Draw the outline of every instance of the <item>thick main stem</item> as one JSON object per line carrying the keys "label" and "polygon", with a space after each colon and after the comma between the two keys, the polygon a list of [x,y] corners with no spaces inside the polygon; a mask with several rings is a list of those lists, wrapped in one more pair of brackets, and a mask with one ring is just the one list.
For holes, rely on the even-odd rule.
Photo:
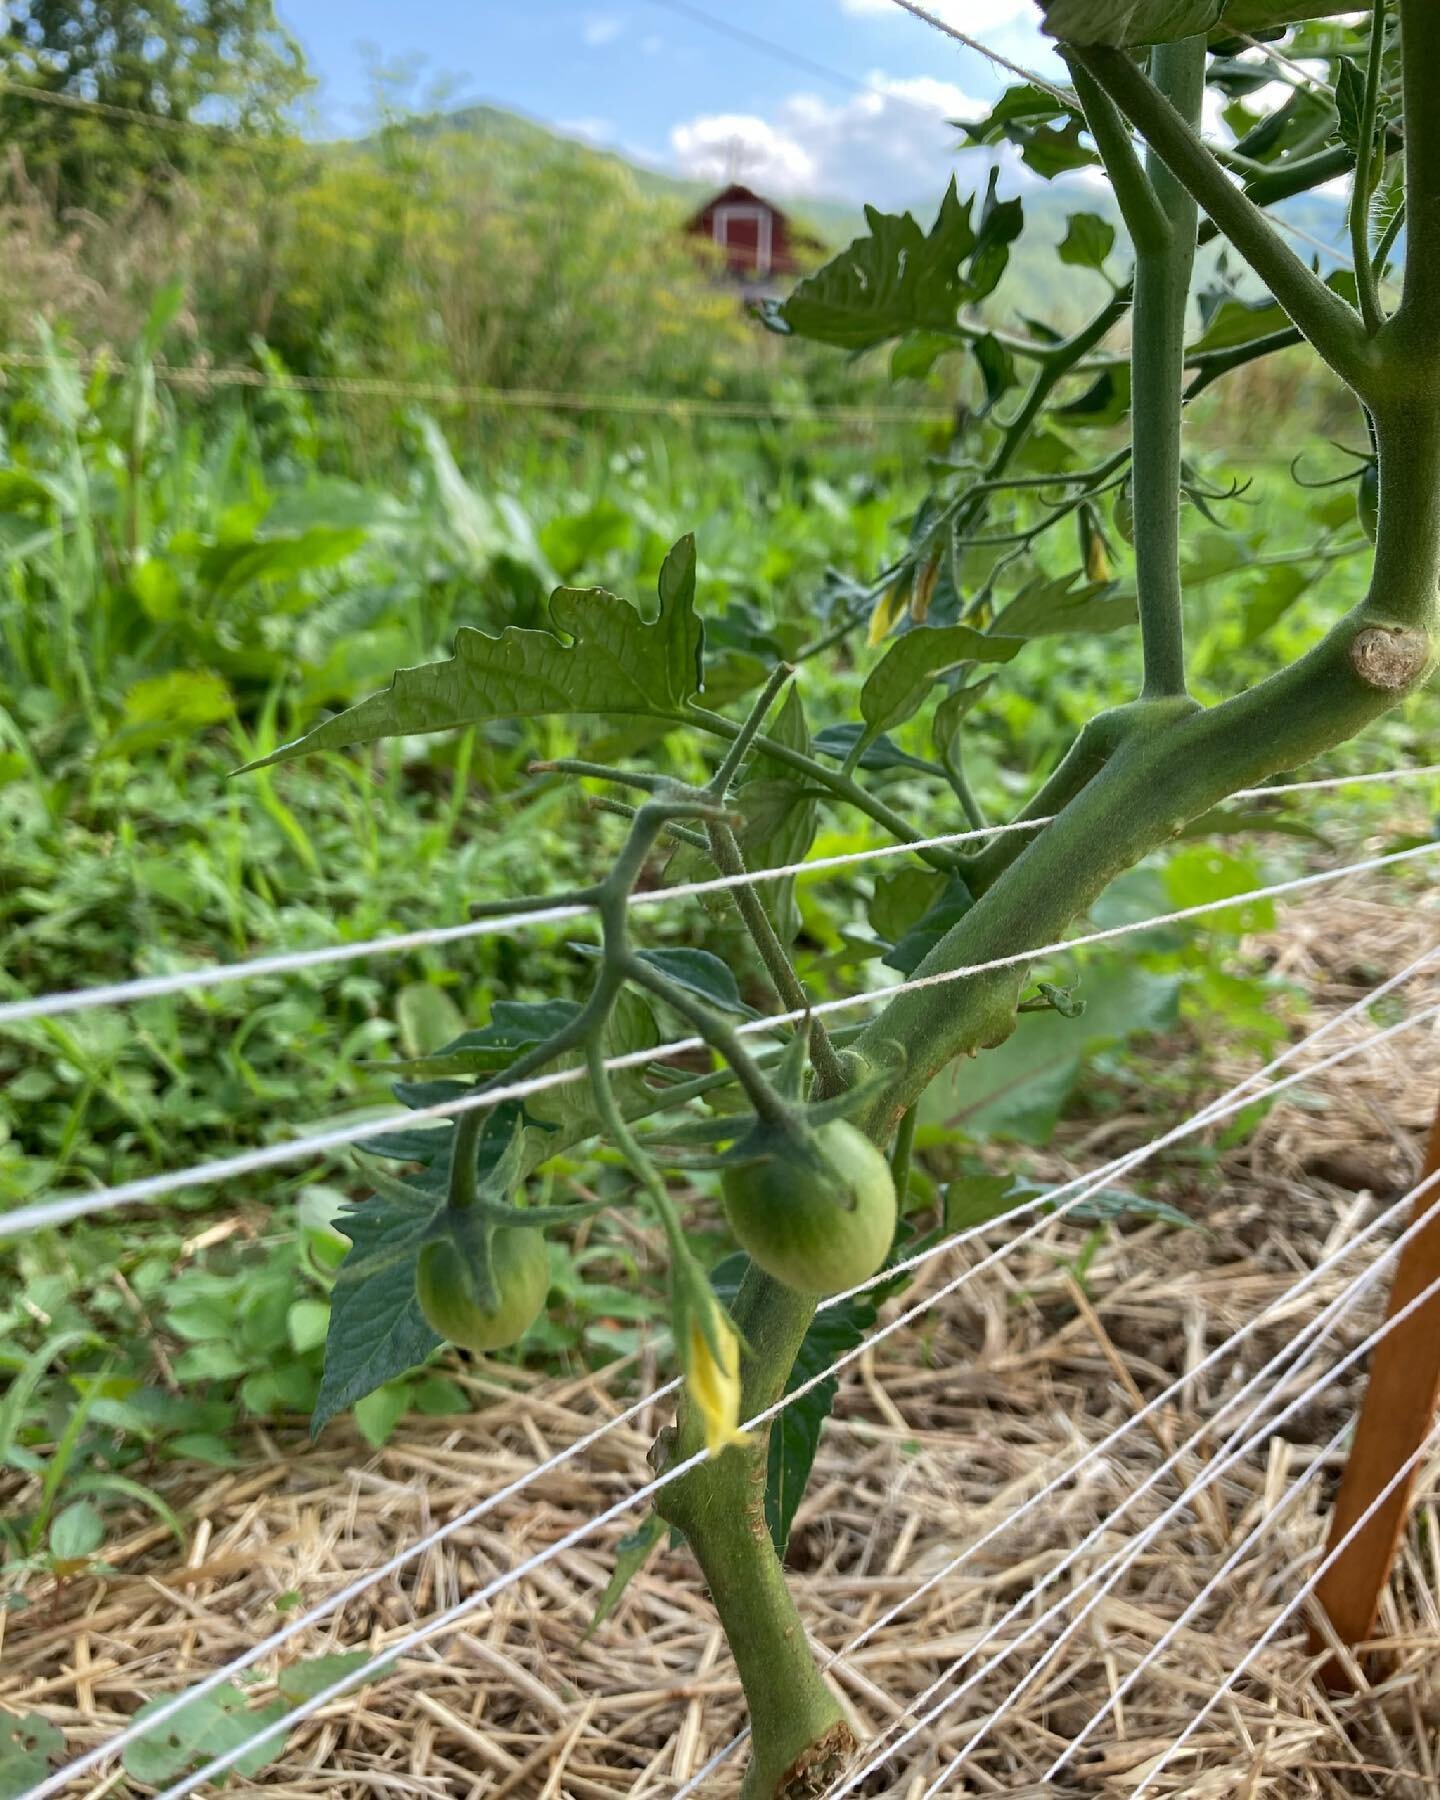
{"label": "thick main stem", "polygon": [[[1120,742],[1052,824],[1042,829],[921,964],[916,976],[937,975],[1057,940],[1113,880],[1238,789],[1308,761],[1344,742],[1415,689],[1434,666],[1440,623],[1440,408],[1420,402],[1376,415],[1383,510],[1372,586],[1367,599],[1296,663],[1241,695],[1205,711],[1178,701],[1139,704]],[[1019,964],[899,994],[853,1046],[863,1059],[895,1040],[907,1046],[905,1067],[868,1113],[865,1126],[880,1141],[952,1057],[1003,1041],[1011,1030],[1026,968]]]}
{"label": "thick main stem", "polygon": [[[764,1503],[768,1468],[768,1430],[746,1446],[732,1448],[701,1465],[657,1495],[657,1510],[684,1533],[704,1573],[743,1684],[752,1730],[752,1755],[743,1790],[744,1800],[802,1800],[826,1790],[847,1764],[856,1741],[838,1702],[825,1683],[788,1589],[767,1525]],[[752,1417],[779,1399],[814,1313],[814,1302],[787,1289],[752,1267],[744,1278],[732,1312],[745,1346],[742,1362],[741,1417]],[[683,1404],[673,1436],[660,1440],[668,1461],[685,1459],[701,1446],[704,1433],[692,1409]]]}
{"label": "thick main stem", "polygon": [[[1152,149],[1146,170],[1166,226],[1162,240],[1137,246],[1132,357],[1133,486],[1137,583],[1143,654],[1145,699],[1177,696],[1186,693],[1180,554],[1181,437],[1186,318],[1195,251],[1198,209],[1195,202]],[[1156,87],[1190,125],[1198,122],[1204,87],[1206,44],[1202,36],[1156,47],[1151,64]]]}

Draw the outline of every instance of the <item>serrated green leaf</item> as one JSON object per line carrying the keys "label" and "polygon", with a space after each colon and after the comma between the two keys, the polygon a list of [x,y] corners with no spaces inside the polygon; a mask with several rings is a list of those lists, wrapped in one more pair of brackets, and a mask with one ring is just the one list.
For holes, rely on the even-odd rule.
{"label": "serrated green leaf", "polygon": [[914,333],[944,334],[953,332],[960,307],[991,293],[1008,261],[1008,248],[1023,224],[1019,201],[993,202],[994,182],[978,227],[972,221],[974,197],[960,201],[953,177],[932,228],[925,233],[910,213],[888,214],[866,207],[868,231],[817,272],[803,279],[786,300],[767,304],[762,315],[772,328],[855,351]]}
{"label": "serrated green leaf", "polygon": [[1024,639],[985,634],[964,625],[942,627],[921,627],[897,638],[867,678],[860,695],[860,709],[871,737],[906,721],[920,709],[934,682],[946,671],[971,662],[1007,662],[1023,647]]}
{"label": "serrated green leaf", "polygon": [[1069,216],[1066,234],[1056,253],[1063,263],[1102,271],[1106,260],[1114,249],[1116,234],[1114,226],[1102,217],[1092,213],[1077,213]]}
{"label": "serrated green leaf", "polygon": [[1219,24],[1225,9],[1225,0],[1040,0],[1045,12],[1044,29],[1052,36],[1075,45],[1135,46],[1173,41],[1207,32]]}
{"label": "serrated green leaf", "polygon": [[352,1245],[340,1267],[344,1278],[335,1285],[326,1344],[324,1375],[311,1420],[312,1437],[337,1413],[391,1380],[424,1362],[443,1342],[423,1318],[416,1295],[414,1265],[431,1214],[420,1207],[404,1207],[391,1197],[377,1194],[364,1203],[346,1209],[335,1223]]}
{"label": "serrated green leaf", "polygon": [[1111,582],[1082,583],[1082,572],[1078,570],[1057,579],[1038,575],[1000,612],[990,628],[997,634],[1026,638],[1083,632],[1103,633],[1134,624],[1139,614],[1134,593],[1116,593]]}
{"label": "serrated green leaf", "polygon": [[450,659],[397,671],[389,687],[313,728],[308,734],[245,766],[251,770],[324,749],[339,749],[395,736],[428,733],[495,719],[560,714],[639,715],[677,720],[702,684],[702,626],[694,610],[695,550],[693,538],[685,537],[672,549],[661,571],[659,613],[649,622],[628,602],[604,590],[559,588],[550,598],[548,631],[514,626],[495,636],[463,626]]}
{"label": "serrated green leaf", "polygon": [[1365,106],[1365,76],[1359,67],[1351,58],[1341,56],[1334,86],[1335,105],[1338,117],[1336,135],[1353,154],[1358,154],[1361,144]]}

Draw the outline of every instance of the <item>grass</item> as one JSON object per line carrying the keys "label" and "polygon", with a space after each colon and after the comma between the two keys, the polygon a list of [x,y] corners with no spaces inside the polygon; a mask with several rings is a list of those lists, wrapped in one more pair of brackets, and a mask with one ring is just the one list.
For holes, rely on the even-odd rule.
{"label": "grass", "polygon": [[[896,552],[925,480],[923,438],[707,426],[514,437],[462,466],[440,425],[418,414],[394,420],[398,450],[377,473],[331,415],[293,397],[201,405],[134,377],[81,376],[61,352],[7,396],[0,529],[9,558],[0,624],[0,997],[16,997],[463,920],[473,902],[589,877],[620,827],[528,761],[575,747],[563,724],[524,721],[231,780],[234,767],[445,647],[457,625],[537,624],[552,584],[598,582],[642,600],[671,541],[695,527],[717,706],[751,673],[826,631]],[[9,1376],[0,1456],[17,1593],[76,1558],[92,1564],[118,1522],[157,1505],[171,1465],[229,1465],[256,1421],[302,1421],[316,1395],[340,1200],[362,1186],[350,1163],[335,1160],[204,1190],[13,1245],[0,1291],[0,1371]],[[389,1108],[392,1063],[484,1020],[495,994],[530,1000],[574,992],[585,965],[552,930],[500,937],[0,1028],[0,1207],[185,1166]],[[1264,672],[1349,600],[1362,575],[1348,487],[1303,495],[1265,463],[1250,493],[1189,533],[1194,649],[1202,694]],[[1134,633],[1041,639],[986,698],[966,766],[992,817],[1010,812],[1081,721],[1134,678]],[[554,1303],[520,1360],[580,1372],[634,1350],[664,1312],[646,1241],[619,1210],[554,1250]],[[1115,1104],[1150,1105],[1176,1078],[1130,1061],[1126,1028],[1065,1049],[1059,1086],[1040,1022],[1027,1021],[1016,1104],[922,1135],[922,1199],[993,1135],[1040,1148],[1095,1067],[1117,1082]],[[1058,974],[1103,1003],[1107,984],[1138,981],[1125,1006],[1150,1030],[1182,1010],[1221,1018],[1230,1044],[1270,1041],[1280,995],[1256,1001],[1232,932],[1169,933],[1129,968],[1112,958]],[[897,904],[897,889],[867,878],[801,888],[803,972],[820,995],[854,991]],[[1226,878],[1251,886],[1347,850],[1384,821],[1390,796],[1369,790],[1306,811],[1309,822],[1338,821],[1332,842],[1255,835],[1226,850]],[[407,1411],[440,1414],[472,1404],[448,1358],[362,1402],[358,1429],[378,1445]],[[703,942],[735,968],[755,1005],[768,999],[743,936],[725,915],[649,914],[650,941]],[[852,637],[801,676],[812,725],[850,716],[866,656]],[[1135,876],[1129,904],[1155,912],[1202,897],[1213,868],[1183,861]],[[953,821],[954,796],[931,776],[906,767],[887,775],[886,797],[938,830]],[[1419,710],[1336,759],[1351,770],[1407,760]],[[816,855],[873,843],[864,819],[827,812]],[[656,755],[694,773],[696,748],[617,735],[610,753]],[[900,734],[908,752],[932,754],[918,722]],[[549,1180],[569,1193],[583,1169],[562,1164]]]}

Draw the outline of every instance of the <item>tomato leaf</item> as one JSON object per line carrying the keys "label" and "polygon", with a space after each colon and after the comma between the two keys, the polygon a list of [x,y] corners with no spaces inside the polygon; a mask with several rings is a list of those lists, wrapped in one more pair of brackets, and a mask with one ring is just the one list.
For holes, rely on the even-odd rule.
{"label": "tomato leaf", "polygon": [[803,279],[787,299],[763,304],[760,315],[772,329],[856,351],[914,333],[954,333],[960,306],[980,300],[994,290],[1008,261],[1009,245],[1019,235],[1023,220],[1020,201],[996,202],[994,173],[978,225],[972,221],[974,195],[961,202],[953,177],[931,230],[925,233],[910,213],[888,214],[866,207],[868,231],[815,273]]}
{"label": "tomato leaf", "polygon": [[1045,14],[1044,29],[1052,36],[1077,45],[1133,46],[1172,41],[1207,32],[1220,23],[1225,10],[1225,0],[1041,0]]}
{"label": "tomato leaf", "polygon": [[[824,1422],[832,1409],[839,1384],[838,1376],[830,1376],[779,1412],[770,1429],[765,1507],[767,1522],[777,1553],[783,1557],[794,1520],[812,1469]],[[860,1343],[877,1318],[878,1303],[873,1290],[817,1314],[808,1329],[787,1382],[787,1395],[835,1362],[837,1358]]]}
{"label": "tomato leaf", "polygon": [[648,622],[632,604],[603,589],[558,588],[549,601],[550,631],[511,626],[496,637],[471,627],[461,627],[450,659],[397,671],[389,687],[315,727],[304,736],[245,766],[248,771],[320,750],[343,748],[396,736],[428,733],[501,718],[567,714],[642,715],[677,721],[702,683],[703,628],[694,610],[696,560],[693,537],[686,536],[670,551],[659,577],[660,607]]}
{"label": "tomato leaf", "polygon": [[988,635],[963,624],[945,627],[924,627],[908,632],[893,643],[865,681],[859,702],[869,739],[906,721],[921,708],[934,682],[946,671],[973,662],[1006,662],[1015,656],[1025,643],[1022,637]]}
{"label": "tomato leaf", "polygon": [[1057,251],[1060,261],[1068,265],[1086,267],[1100,272],[1115,246],[1116,233],[1114,226],[1098,215],[1091,213],[1077,213],[1069,216],[1066,234]]}

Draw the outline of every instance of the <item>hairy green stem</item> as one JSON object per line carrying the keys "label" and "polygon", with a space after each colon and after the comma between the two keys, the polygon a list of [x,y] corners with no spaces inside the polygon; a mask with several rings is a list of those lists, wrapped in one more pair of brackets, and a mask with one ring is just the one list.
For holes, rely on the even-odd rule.
{"label": "hairy green stem", "polygon": [[723,802],[777,695],[795,671],[788,663],[781,663],[772,671],[723,758],[706,790],[717,802]]}
{"label": "hairy green stem", "polygon": [[1358,301],[1366,329],[1374,336],[1384,322],[1377,275],[1372,261],[1369,236],[1370,203],[1375,184],[1375,138],[1384,47],[1386,12],[1385,0],[1372,0],[1372,20],[1355,170],[1349,206],[1349,227]]}
{"label": "hairy green stem", "polygon": [[[1071,773],[1052,777],[1052,793],[1077,785],[1063,811],[994,876],[973,907],[922,962],[916,976],[938,975],[1057,940],[1109,883],[1236,791],[1312,759],[1352,736],[1416,689],[1434,666],[1440,622],[1440,406],[1424,392],[1405,407],[1392,404],[1376,415],[1383,499],[1374,574],[1366,599],[1300,660],[1251,689],[1207,710],[1179,702],[1141,703],[1100,768],[1078,755]],[[854,1045],[861,1058],[876,1057],[889,1040],[906,1044],[908,1062],[867,1114],[866,1127],[880,1141],[952,1057],[1003,1041],[1012,1028],[1026,965],[1014,965],[900,994],[873,1020]]]}
{"label": "hairy green stem", "polygon": [[1142,166],[1123,118],[1108,94],[1077,59],[1065,57],[1084,110],[1086,123],[1100,155],[1137,256],[1164,251],[1171,240],[1171,220],[1152,179],[1153,171]]}
{"label": "hairy green stem", "polygon": [[[769,975],[775,991],[786,1010],[808,1010],[812,1003],[754,887],[746,882],[729,890]],[[817,1098],[825,1098],[844,1091],[847,1081],[822,1020],[811,1021],[810,1054],[818,1082]],[[740,845],[729,825],[712,824],[708,827],[711,855],[722,874],[735,878],[748,873]]]}
{"label": "hairy green stem", "polygon": [[1123,50],[1095,45],[1071,52],[1137,127],[1151,147],[1267,285],[1279,303],[1327,363],[1365,399],[1370,395],[1375,365],[1370,340],[1358,315],[1289,248],[1252,199],[1232,182],[1190,124]]}
{"label": "hairy green stem", "polygon": [[[768,1427],[749,1442],[704,1463],[656,1495],[657,1512],[683,1532],[703,1570],[743,1684],[752,1731],[752,1756],[742,1791],[743,1800],[805,1800],[824,1791],[844,1769],[856,1742],[837,1701],[825,1683],[786,1583],[767,1525],[764,1507],[768,1462]],[[814,1301],[793,1293],[752,1267],[744,1278],[731,1313],[743,1341],[741,1417],[754,1417],[779,1399],[814,1313]],[[693,1409],[683,1400],[675,1429],[656,1444],[656,1461],[661,1468],[691,1455],[703,1444],[703,1431]]]}
{"label": "hairy green stem", "polygon": [[1413,354],[1433,366],[1440,357],[1440,187],[1440,9],[1431,0],[1400,0],[1405,128],[1406,252],[1402,302],[1389,327]]}
{"label": "hairy green stem", "polygon": [[1188,403],[1229,372],[1282,350],[1304,343],[1303,335],[1296,327],[1287,327],[1230,349],[1213,351],[1187,357],[1187,367],[1195,372],[1185,391],[1184,398]]}
{"label": "hairy green stem", "polygon": [[[1181,437],[1186,318],[1197,231],[1197,204],[1151,149],[1146,170],[1164,228],[1157,232],[1149,222],[1142,238],[1132,224],[1137,250],[1132,345],[1132,467],[1137,585],[1143,657],[1143,698],[1154,699],[1184,695],[1186,687],[1180,559]],[[1206,45],[1202,36],[1155,47],[1151,62],[1156,89],[1190,126],[1198,123],[1204,88]]]}
{"label": "hairy green stem", "polygon": [[[755,748],[816,784],[834,798],[850,804],[870,817],[900,842],[916,843],[924,834],[914,825],[851,778],[827,767],[814,758],[758,733],[754,740]],[[687,718],[700,729],[733,740],[741,730],[733,722],[692,702],[687,710]],[[933,866],[948,872],[955,867],[958,859],[947,849],[934,847],[916,852]]]}

